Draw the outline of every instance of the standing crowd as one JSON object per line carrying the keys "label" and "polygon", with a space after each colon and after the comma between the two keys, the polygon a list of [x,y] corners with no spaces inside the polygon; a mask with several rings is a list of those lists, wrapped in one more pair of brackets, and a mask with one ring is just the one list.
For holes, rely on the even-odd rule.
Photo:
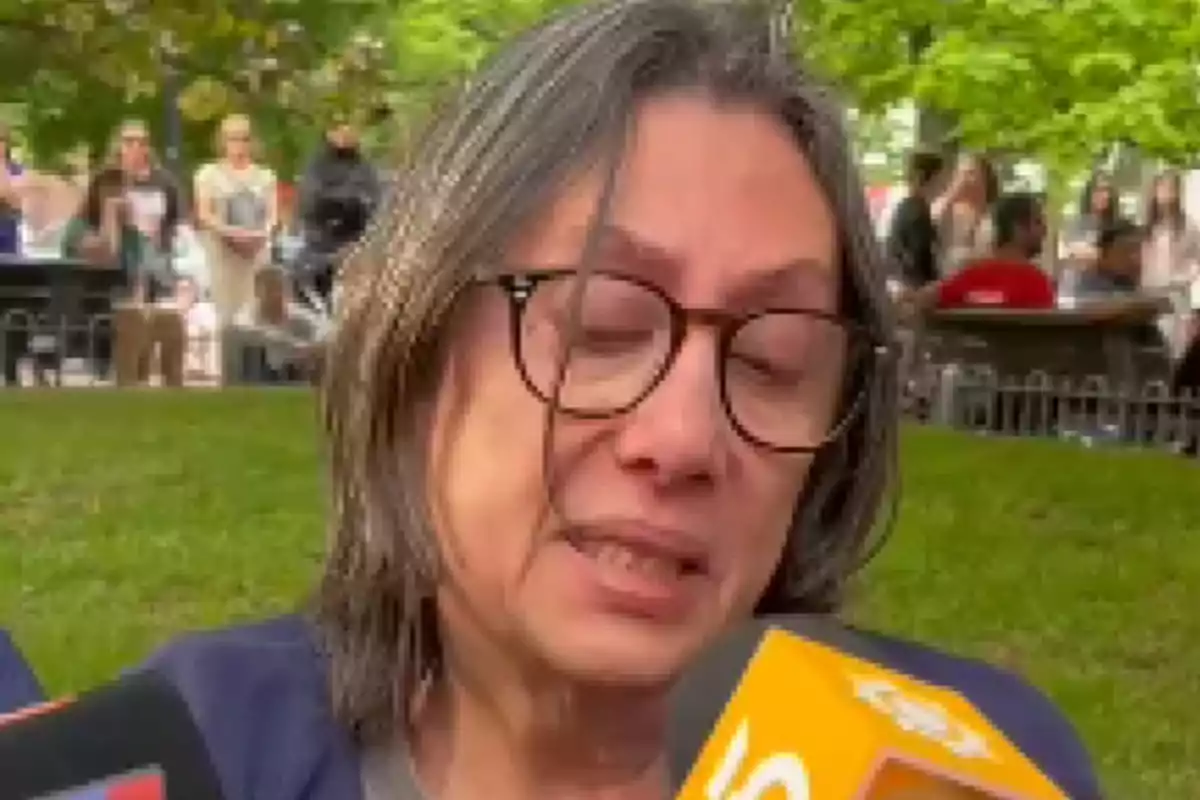
{"label": "standing crowd", "polygon": [[[379,202],[381,191],[376,169],[363,157],[355,127],[341,119],[332,123],[300,181],[294,214],[285,214],[277,174],[261,160],[250,118],[237,113],[222,120],[215,134],[215,157],[195,170],[189,193],[156,155],[148,127],[139,120],[126,120],[115,129],[102,164],[89,175],[78,207],[58,236],[58,255],[66,259],[120,271],[110,340],[95,342],[91,367],[96,377],[127,385],[147,381],[156,361],[164,384],[181,384],[188,373],[203,374],[225,383],[249,379],[282,380],[304,377],[325,331],[336,293],[334,267],[338,254],[360,237]],[[0,254],[21,255],[20,219],[25,172],[10,155],[8,133],[0,134]],[[8,330],[5,383],[17,384],[16,361],[32,336]],[[186,240],[195,241],[202,270],[184,270],[179,257]],[[299,242],[297,252],[288,254],[288,242]]]}

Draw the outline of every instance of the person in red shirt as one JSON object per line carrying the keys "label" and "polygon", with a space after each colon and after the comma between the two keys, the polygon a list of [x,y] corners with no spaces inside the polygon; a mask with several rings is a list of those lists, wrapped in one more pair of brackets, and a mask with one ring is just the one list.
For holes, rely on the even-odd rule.
{"label": "person in red shirt", "polygon": [[1055,307],[1056,293],[1054,283],[1032,260],[1040,254],[1046,234],[1045,219],[1040,201],[1029,193],[1012,193],[999,198],[993,209],[993,223],[996,243],[991,256],[969,263],[956,273],[936,284],[934,305],[939,308],[997,307],[1015,309],[1046,309]]}

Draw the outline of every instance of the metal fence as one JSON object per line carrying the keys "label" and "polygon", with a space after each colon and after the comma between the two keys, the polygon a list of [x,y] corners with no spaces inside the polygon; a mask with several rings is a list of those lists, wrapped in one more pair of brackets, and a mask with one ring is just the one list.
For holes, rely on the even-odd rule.
{"label": "metal fence", "polygon": [[1114,383],[1102,375],[1073,380],[1036,372],[1018,379],[1001,377],[989,367],[969,364],[947,364],[934,369],[918,388],[910,385],[905,410],[910,417],[928,423],[989,434],[1074,440],[1085,446],[1113,445],[1151,447],[1195,456],[1200,435],[1200,392],[1188,388],[1174,393],[1169,385],[1158,380],[1135,387]]}
{"label": "metal fence", "polygon": [[118,330],[123,325],[119,314],[96,315],[75,320],[33,315],[18,310],[0,314],[0,390],[33,387],[57,387],[76,388],[109,387],[125,383],[203,387],[226,385],[253,385],[306,384],[312,381],[310,366],[297,358],[296,363],[279,364],[277,355],[288,346],[261,330],[243,328],[229,329],[218,335],[215,329],[191,330],[181,316],[166,311],[168,325],[150,325],[135,344],[136,354],[124,352]]}
{"label": "metal fence", "polygon": [[[926,362],[907,376],[903,411],[912,421],[995,435],[1069,439],[1086,446],[1110,445],[1152,447],[1195,456],[1200,435],[1200,391],[1174,392],[1163,382],[1146,383],[1134,389],[1101,376],[1073,379],[1035,372],[1019,379],[1003,378],[989,367],[965,363],[938,365]],[[10,312],[0,315],[0,384],[10,387],[29,386],[99,387],[116,385],[120,353],[116,343],[119,320],[113,315],[100,315],[72,322]],[[279,345],[253,330],[198,332],[184,328],[177,384],[201,387],[225,385],[302,385],[313,381],[313,372],[304,363],[281,368],[266,357],[268,348]],[[149,347],[153,357],[140,365],[137,381],[153,385],[172,384],[163,360],[172,358],[163,346]]]}

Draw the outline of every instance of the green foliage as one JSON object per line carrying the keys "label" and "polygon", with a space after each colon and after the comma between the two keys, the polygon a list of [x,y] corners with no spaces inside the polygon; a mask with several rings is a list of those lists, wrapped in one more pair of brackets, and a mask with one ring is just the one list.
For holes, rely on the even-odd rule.
{"label": "green foliage", "polygon": [[[1200,83],[1196,78],[1200,57],[1200,21],[1195,0],[993,0],[804,0],[795,6],[802,17],[798,30],[807,53],[866,111],[875,112],[906,98],[954,117],[963,144],[1039,157],[1060,171],[1086,165],[1097,152],[1116,142],[1134,143],[1147,153],[1184,162],[1200,147]],[[930,43],[914,60],[912,44],[926,34]]]}
{"label": "green foliage", "polygon": [[[419,117],[442,89],[470,71],[503,40],[571,0],[263,0],[250,4],[224,0],[160,3],[149,0],[23,0],[0,10],[0,68],[15,102],[28,104],[29,139],[43,156],[58,153],[81,139],[96,146],[118,118],[136,112],[156,124],[164,118],[161,90],[166,62],[178,71],[183,92],[187,161],[206,156],[213,121],[232,109],[253,113],[279,169],[290,171],[331,114],[368,110],[385,102],[403,117]],[[1185,162],[1200,145],[1197,65],[1200,61],[1200,14],[1191,0],[794,0],[801,47],[868,117],[909,99],[954,119],[956,139],[967,145],[1038,157],[1061,175],[1087,165],[1097,153],[1117,142],[1135,143],[1146,153]],[[355,37],[365,31],[381,39],[379,45]]]}
{"label": "green foliage", "polygon": [[249,4],[228,0],[194,0],[188,3],[159,3],[152,0],[24,0],[0,10],[0,68],[12,101],[26,105],[27,138],[38,156],[49,159],[82,142],[98,150],[114,125],[125,116],[145,117],[159,132],[166,117],[164,91],[168,73],[175,75],[183,112],[185,164],[211,155],[211,133],[217,119],[233,110],[253,115],[267,144],[266,154],[276,167],[289,173],[332,114],[341,107],[371,108],[384,101],[391,60],[384,45],[357,35],[390,18],[394,0],[262,0]]}

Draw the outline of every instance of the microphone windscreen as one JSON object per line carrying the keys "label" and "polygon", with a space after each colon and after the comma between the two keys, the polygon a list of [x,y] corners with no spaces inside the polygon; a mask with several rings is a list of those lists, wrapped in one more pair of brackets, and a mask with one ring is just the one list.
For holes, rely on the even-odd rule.
{"label": "microphone windscreen", "polygon": [[27,800],[126,797],[141,800],[222,800],[222,793],[202,737],[191,718],[187,705],[171,684],[161,677],[149,672],[132,675],[75,699],[55,701],[0,718],[0,796],[5,800]]}
{"label": "microphone windscreen", "polygon": [[734,693],[767,632],[782,625],[792,632],[864,660],[874,660],[873,649],[869,641],[846,628],[835,617],[797,614],[778,618],[755,618],[738,626],[724,636],[687,670],[673,687],[668,728],[668,754],[673,786],[680,787],[725,709],[726,702]]}
{"label": "microphone windscreen", "polygon": [[755,621],[731,633],[683,675],[673,694],[668,748],[678,800],[796,800],[849,797],[864,800],[1066,800],[1066,795],[962,695],[889,669],[882,658],[873,658],[871,641],[829,618],[800,616]]}

